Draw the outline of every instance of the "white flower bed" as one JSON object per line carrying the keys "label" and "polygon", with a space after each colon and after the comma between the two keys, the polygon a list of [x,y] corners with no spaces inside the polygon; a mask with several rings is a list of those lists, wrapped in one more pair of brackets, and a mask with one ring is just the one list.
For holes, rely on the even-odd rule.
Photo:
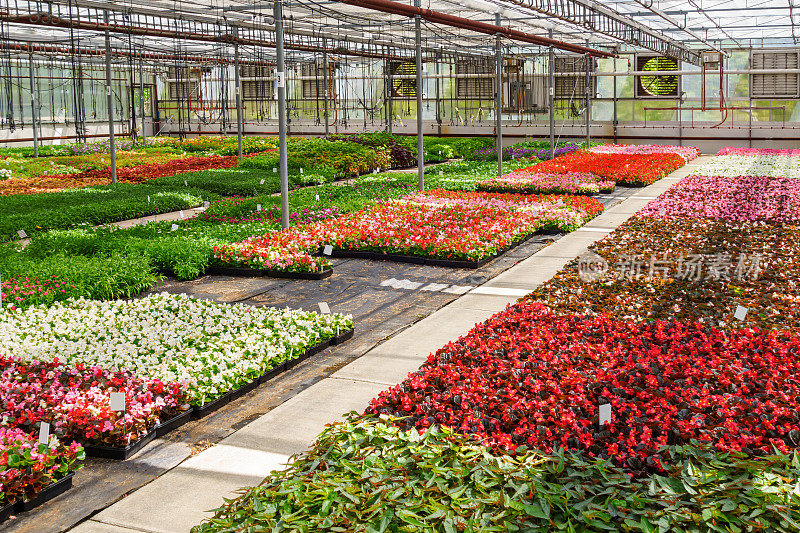
{"label": "white flower bed", "polygon": [[793,178],[800,178],[800,158],[791,156],[769,155],[752,156],[730,155],[717,156],[700,166],[693,174],[700,176],[715,176],[728,177],[751,176],[763,176]]}
{"label": "white flower bed", "polygon": [[351,316],[329,315],[285,309],[259,308],[243,305],[222,305],[181,295],[163,293],[131,301],[115,301],[71,300],[48,307],[36,306],[21,311],[0,313],[0,351],[26,359],[54,360],[70,363],[84,362],[110,369],[127,369],[137,374],[170,382],[187,382],[194,403],[202,404],[243,385],[285,361],[301,355],[306,349],[353,327]]}

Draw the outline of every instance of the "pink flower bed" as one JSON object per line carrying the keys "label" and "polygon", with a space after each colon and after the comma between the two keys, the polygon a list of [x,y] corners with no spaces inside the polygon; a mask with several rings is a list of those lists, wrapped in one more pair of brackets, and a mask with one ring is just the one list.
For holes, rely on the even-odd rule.
{"label": "pink flower bed", "polygon": [[[36,431],[40,421],[50,422],[52,433],[60,437],[67,437],[87,443],[115,446],[124,446],[144,435],[159,421],[187,406],[186,384],[165,384],[156,379],[143,378],[126,371],[108,371],[96,366],[79,365],[71,366],[63,365],[58,362],[24,361],[14,357],[0,356],[0,403],[3,407],[2,414],[7,423],[26,431]],[[126,409],[123,414],[110,409],[110,392],[123,392],[126,396]]]}
{"label": "pink flower bed", "polygon": [[0,506],[14,501],[31,499],[38,495],[42,489],[82,467],[82,462],[85,457],[82,447],[76,441],[66,445],[51,436],[48,443],[39,443],[36,434],[26,432],[16,428],[0,427]]}
{"label": "pink flower bed", "polygon": [[784,223],[800,221],[800,182],[796,179],[773,177],[757,177],[751,176],[729,177],[690,176],[682,180],[641,210],[638,215],[663,219],[692,218],[702,217],[719,220],[742,221],[762,221]]}
{"label": "pink flower bed", "polygon": [[719,151],[716,155],[720,156],[725,155],[766,156],[772,155],[793,156],[800,156],[800,149],[773,149],[763,148],[759,149],[753,148],[746,148],[726,147]]}
{"label": "pink flower bed", "polygon": [[676,154],[688,162],[702,154],[699,149],[693,147],[677,146],[645,145],[628,145],[606,144],[598,146],[589,149],[590,152],[597,153],[630,154],[645,154],[668,153]]}
{"label": "pink flower bed", "polygon": [[612,191],[615,186],[615,182],[587,172],[568,172],[564,174],[542,173],[533,172],[523,169],[499,177],[488,179],[477,184],[477,191],[494,192],[502,192],[524,194],[571,194],[588,195]]}
{"label": "pink flower bed", "polygon": [[51,303],[58,299],[63,299],[67,288],[74,288],[74,285],[68,285],[58,279],[54,274],[51,278],[42,280],[37,277],[31,278],[25,277],[11,278],[0,283],[0,310],[4,306],[8,306],[11,310],[21,307],[38,304]]}

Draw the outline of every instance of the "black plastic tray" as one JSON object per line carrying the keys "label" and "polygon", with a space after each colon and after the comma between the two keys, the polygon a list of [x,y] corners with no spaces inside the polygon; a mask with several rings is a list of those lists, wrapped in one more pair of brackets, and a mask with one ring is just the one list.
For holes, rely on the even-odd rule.
{"label": "black plastic tray", "polygon": [[14,514],[16,507],[16,502],[10,502],[0,508],[0,523],[1,523],[10,518],[11,515]]}
{"label": "black plastic tray", "polygon": [[264,373],[259,379],[259,383],[264,383],[282,373],[286,370],[285,363],[281,363],[281,364]]}
{"label": "black plastic tray", "polygon": [[156,437],[156,430],[151,430],[150,432],[136,441],[123,447],[109,446],[90,444],[83,444],[87,456],[119,460],[126,460],[135,454]]}
{"label": "black plastic tray", "polygon": [[[55,482],[43,488],[41,492],[33,498],[27,501],[20,501],[15,504],[11,504],[12,508],[16,508],[16,512],[24,512],[29,511],[50,500],[58,496],[67,490],[72,487],[74,472],[70,472],[69,474]],[[0,511],[0,521],[6,519],[12,513],[8,513],[4,519],[2,515],[6,508]]]}
{"label": "black plastic tray", "polygon": [[239,388],[229,392],[230,397],[230,401],[232,401],[239,398],[245,394],[253,390],[258,386],[260,382],[260,378],[256,378],[251,382],[241,386]]}
{"label": "black plastic tray", "polygon": [[224,394],[219,398],[210,402],[206,403],[202,406],[195,406],[193,411],[192,418],[197,419],[201,418],[207,415],[230,402],[230,392]]}
{"label": "black plastic tray", "polygon": [[335,337],[330,340],[330,344],[331,346],[340,344],[352,338],[354,334],[354,328],[344,332]]}
{"label": "black plastic tray", "polygon": [[193,409],[190,408],[156,426],[155,431],[157,438],[162,436],[175,429],[181,426],[190,420],[192,416]]}
{"label": "black plastic tray", "polygon": [[332,275],[333,269],[327,269],[320,272],[311,273],[285,272],[244,267],[235,267],[213,266],[206,270],[208,274],[217,275],[237,276],[248,277],[266,277],[292,279],[320,280],[328,277]]}
{"label": "black plastic tray", "polygon": [[401,254],[396,254],[388,253],[386,254],[376,254],[376,259],[380,259],[389,261],[406,263],[417,264],[424,264],[429,260],[425,256],[421,256]]}

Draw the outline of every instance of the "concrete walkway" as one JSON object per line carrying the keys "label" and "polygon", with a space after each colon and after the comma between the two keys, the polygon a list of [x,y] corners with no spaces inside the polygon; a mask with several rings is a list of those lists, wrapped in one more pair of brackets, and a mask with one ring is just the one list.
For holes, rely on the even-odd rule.
{"label": "concrete walkway", "polygon": [[272,471],[281,468],[291,455],[308,449],[325,425],[339,420],[344,412],[364,410],[369,401],[381,391],[401,381],[424,362],[428,354],[457,338],[550,278],[567,263],[631,217],[641,208],[709,158],[701,157],[661,180],[614,206],[582,228],[566,236],[371,350],[361,357],[231,435],[215,446],[185,461],[172,470],[71,530],[76,533],[184,533],[210,515],[207,511],[220,506],[225,498],[231,498],[239,488],[257,484]]}

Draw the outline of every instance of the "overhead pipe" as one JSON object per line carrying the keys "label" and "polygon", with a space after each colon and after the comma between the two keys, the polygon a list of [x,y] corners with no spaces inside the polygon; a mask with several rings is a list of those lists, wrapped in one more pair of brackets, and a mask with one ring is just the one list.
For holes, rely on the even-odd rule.
{"label": "overhead pipe", "polygon": [[[68,28],[101,32],[107,31],[129,35],[146,36],[228,44],[236,43],[245,46],[276,48],[276,43],[264,40],[238,37],[228,34],[213,35],[184,31],[154,29],[140,26],[124,26],[113,23],[90,22],[77,20],[70,20],[42,13],[26,15],[12,15],[7,12],[0,12],[0,22],[38,26]],[[385,58],[384,53],[356,51],[341,47],[336,47],[324,50],[319,46],[308,45],[293,43],[284,43],[284,48],[293,50],[309,52],[327,52],[332,54],[371,58]],[[391,55],[392,59],[403,60],[408,58],[402,56]]]}
{"label": "overhead pipe", "polygon": [[543,46],[550,46],[562,50],[582,54],[589,54],[595,57],[607,58],[616,57],[615,54],[536,35],[496,25],[485,23],[440,12],[400,3],[390,0],[334,0],[342,3],[386,13],[410,17],[419,16],[427,21],[494,36],[501,35],[513,40]]}
{"label": "overhead pipe", "polygon": [[[31,52],[43,54],[74,54],[100,56],[105,57],[105,50],[96,49],[27,44],[0,43],[0,50],[4,50],[26,52]],[[112,50],[111,55],[117,57],[144,59],[177,61],[209,63],[209,56],[180,55],[139,52],[130,52],[126,51]],[[240,64],[247,65],[275,66],[275,61],[262,61],[240,60]],[[213,62],[230,64],[234,61],[227,59],[215,59]]]}

